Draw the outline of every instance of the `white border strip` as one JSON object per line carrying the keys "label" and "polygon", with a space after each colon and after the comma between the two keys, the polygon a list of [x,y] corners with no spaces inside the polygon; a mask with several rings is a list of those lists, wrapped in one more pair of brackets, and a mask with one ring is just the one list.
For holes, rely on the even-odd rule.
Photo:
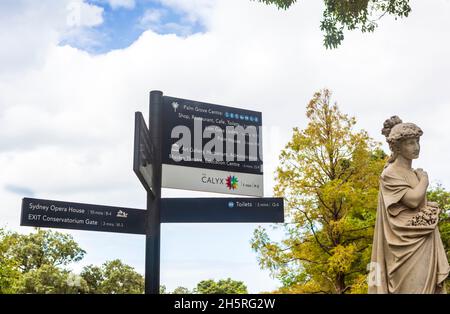
{"label": "white border strip", "polygon": [[[264,197],[263,178],[263,174],[252,174],[236,172],[232,172],[191,167],[163,164],[162,167],[162,187],[167,188],[183,189],[190,190],[221,193],[226,194],[242,195]],[[227,178],[234,176],[237,180],[237,187],[234,189],[226,185]]]}

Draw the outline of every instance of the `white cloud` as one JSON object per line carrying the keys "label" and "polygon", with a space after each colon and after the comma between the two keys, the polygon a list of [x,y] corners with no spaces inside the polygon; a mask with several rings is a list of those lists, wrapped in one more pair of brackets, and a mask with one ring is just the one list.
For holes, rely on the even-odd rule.
{"label": "white cloud", "polygon": [[139,21],[140,25],[141,26],[145,28],[151,28],[152,26],[160,24],[163,17],[166,13],[166,11],[162,9],[149,9],[145,10],[142,16]]}
{"label": "white cloud", "polygon": [[195,21],[190,20],[187,15],[178,22],[165,22],[164,19],[168,14],[168,9],[147,9],[143,14],[139,21],[139,27],[145,30],[151,30],[157,33],[170,34],[175,34],[179,36],[186,36],[191,35],[194,31]]}
{"label": "white cloud", "polygon": [[92,4],[85,3],[84,0],[72,0],[67,7],[68,14],[66,19],[67,23],[66,22],[67,27],[60,34],[60,42],[73,45],[77,47],[83,47],[86,49],[90,49],[101,46],[101,41],[105,39],[106,35],[94,30],[92,27],[100,25],[103,23],[103,8]]}
{"label": "white cloud", "polygon": [[210,20],[210,15],[215,8],[216,10],[217,6],[218,0],[162,0],[158,0],[162,5],[169,8],[174,11],[183,13],[187,22],[191,23],[200,22],[207,25]]}
{"label": "white cloud", "polygon": [[0,51],[0,76],[5,78],[9,75],[19,75],[33,67],[40,67],[46,62],[49,51],[62,40],[73,38],[76,34],[80,34],[86,27],[94,26],[103,23],[102,15],[103,9],[97,6],[83,2],[85,0],[64,0],[54,1],[50,0],[40,1],[29,0],[13,1],[0,1],[0,43],[3,48]]}
{"label": "white cloud", "polygon": [[90,4],[86,3],[81,0],[77,1],[72,1],[67,5],[68,14],[66,19],[68,27],[88,27],[95,26],[99,25],[103,23],[103,8]]}
{"label": "white cloud", "polygon": [[110,5],[112,9],[124,8],[129,9],[133,9],[135,6],[135,0],[104,0]]}
{"label": "white cloud", "polygon": [[[450,170],[447,166],[450,150],[445,144],[450,136],[450,96],[447,92],[450,69],[450,43],[446,40],[450,26],[450,6],[438,0],[425,3],[413,0],[411,17],[395,21],[384,18],[374,34],[348,33],[340,49],[328,51],[323,48],[319,23],[322,13],[321,5],[316,1],[299,2],[286,12],[251,1],[225,0],[212,2],[163,0],[165,4],[183,10],[208,27],[206,32],[184,38],[147,31],[130,47],[95,56],[68,46],[58,47],[59,38],[66,29],[66,3],[50,1],[45,9],[35,1],[20,2],[23,8],[0,7],[12,13],[0,21],[1,46],[9,48],[0,50],[0,196],[3,205],[0,209],[0,225],[7,223],[14,228],[18,228],[21,195],[14,194],[12,187],[33,191],[36,197],[133,207],[145,207],[144,191],[131,170],[134,111],[140,110],[148,116],[148,91],[158,89],[169,95],[262,111],[264,123],[270,132],[264,132],[265,190],[267,196],[272,195],[273,177],[279,151],[289,139],[292,126],[305,127],[304,108],[314,92],[323,87],[330,87],[342,110],[358,118],[358,126],[367,129],[379,142],[383,140],[380,131],[384,119],[394,114],[420,125],[425,131],[422,143],[423,154],[416,164],[428,170],[432,179],[441,181],[450,189]],[[230,242],[225,234],[220,245],[249,249],[248,238]],[[164,195],[201,195],[176,191],[164,191]],[[111,243],[110,238],[99,236],[103,243]],[[244,235],[251,226],[241,225]],[[109,254],[100,244],[96,250]],[[261,290],[271,289],[267,281]]]}

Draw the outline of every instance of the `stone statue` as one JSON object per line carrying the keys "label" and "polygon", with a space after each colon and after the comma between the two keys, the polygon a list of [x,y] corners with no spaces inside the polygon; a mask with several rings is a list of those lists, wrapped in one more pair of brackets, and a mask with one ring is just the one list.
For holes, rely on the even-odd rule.
{"label": "stone statue", "polygon": [[412,160],[419,158],[420,146],[420,137],[423,133],[419,127],[412,123],[403,123],[399,117],[394,116],[384,122],[382,133],[386,138],[392,153],[381,175],[377,214],[368,282],[369,286],[369,293],[445,293],[444,281],[448,276],[450,268],[437,225],[440,210],[437,203],[427,201],[426,193],[429,182],[428,175],[423,169],[412,169]]}

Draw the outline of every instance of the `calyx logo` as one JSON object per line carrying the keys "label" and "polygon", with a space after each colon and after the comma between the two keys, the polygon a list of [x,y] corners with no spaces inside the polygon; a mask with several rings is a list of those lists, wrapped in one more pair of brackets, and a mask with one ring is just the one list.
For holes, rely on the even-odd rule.
{"label": "calyx logo", "polygon": [[226,184],[228,188],[228,189],[233,190],[237,189],[238,185],[238,178],[234,176],[228,176],[226,180]]}

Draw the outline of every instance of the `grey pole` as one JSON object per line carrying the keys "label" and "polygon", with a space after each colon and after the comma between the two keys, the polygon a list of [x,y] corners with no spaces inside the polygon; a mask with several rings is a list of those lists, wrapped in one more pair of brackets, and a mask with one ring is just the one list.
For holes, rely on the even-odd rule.
{"label": "grey pole", "polygon": [[154,157],[153,162],[153,180],[152,184],[154,196],[149,191],[147,194],[147,209],[148,215],[146,237],[145,274],[145,294],[159,294],[160,278],[160,219],[161,197],[161,179],[162,167],[161,163],[162,135],[162,115],[163,93],[160,91],[150,91],[150,110],[149,125],[150,137],[153,144]]}

